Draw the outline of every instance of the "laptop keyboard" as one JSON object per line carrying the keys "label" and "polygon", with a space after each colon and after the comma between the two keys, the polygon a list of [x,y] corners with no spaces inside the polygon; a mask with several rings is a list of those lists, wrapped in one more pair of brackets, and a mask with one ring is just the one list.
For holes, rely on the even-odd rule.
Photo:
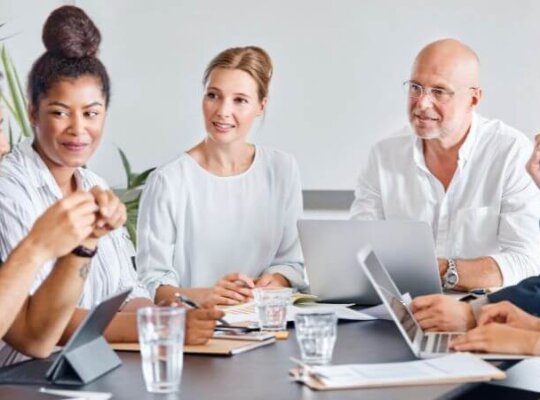
{"label": "laptop keyboard", "polygon": [[449,345],[452,340],[457,337],[463,335],[460,333],[435,333],[431,334],[424,334],[421,344],[421,351],[429,353],[451,353],[455,351],[450,349],[449,350]]}

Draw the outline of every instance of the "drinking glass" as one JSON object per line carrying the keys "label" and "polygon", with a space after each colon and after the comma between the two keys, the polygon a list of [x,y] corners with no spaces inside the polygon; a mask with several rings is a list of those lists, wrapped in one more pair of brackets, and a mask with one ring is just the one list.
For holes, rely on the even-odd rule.
{"label": "drinking glass", "polygon": [[287,306],[291,303],[292,289],[290,288],[255,288],[253,291],[254,300],[258,316],[260,329],[264,331],[281,331],[286,330],[287,318]]}
{"label": "drinking glass", "polygon": [[337,315],[333,312],[308,312],[295,314],[295,328],[296,336],[300,349],[302,361],[308,365],[325,365],[330,363],[337,335]]}
{"label": "drinking glass", "polygon": [[141,354],[143,375],[147,391],[154,393],[164,393],[175,392],[179,390],[183,363],[183,352],[185,317],[185,310],[177,307],[146,307],[138,310],[137,315],[139,341]]}

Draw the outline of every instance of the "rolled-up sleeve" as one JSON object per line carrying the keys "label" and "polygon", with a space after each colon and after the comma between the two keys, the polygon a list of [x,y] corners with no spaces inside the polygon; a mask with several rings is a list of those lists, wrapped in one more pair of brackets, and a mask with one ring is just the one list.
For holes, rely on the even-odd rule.
{"label": "rolled-up sleeve", "polygon": [[291,171],[292,178],[289,191],[285,200],[286,207],[283,234],[279,247],[274,259],[269,267],[264,270],[262,274],[267,274],[278,273],[282,275],[288,280],[292,287],[302,290],[307,289],[307,282],[304,267],[304,262],[298,235],[297,222],[301,217],[303,209],[301,180],[299,170],[297,163],[293,160]]}
{"label": "rolled-up sleeve", "polygon": [[540,192],[524,169],[525,165],[532,150],[531,144],[523,140],[516,144],[507,160],[508,164],[507,173],[505,177],[504,191],[502,195],[498,236],[500,252],[490,255],[498,264],[503,280],[503,286],[514,285],[523,279],[540,273],[540,229],[539,224]]}
{"label": "rolled-up sleeve", "polygon": [[174,251],[176,240],[176,222],[177,218],[171,190],[165,178],[156,171],[149,178],[142,193],[138,217],[137,236],[137,263],[139,279],[146,287],[154,299],[158,286],[165,285],[180,286],[181,279],[178,270],[174,265]]}
{"label": "rolled-up sleeve", "polygon": [[367,163],[360,174],[355,191],[355,198],[351,206],[350,215],[350,219],[367,220],[380,220],[384,219],[384,213],[380,185],[379,179],[380,169],[377,160],[377,147],[375,146],[371,151],[368,158]]}

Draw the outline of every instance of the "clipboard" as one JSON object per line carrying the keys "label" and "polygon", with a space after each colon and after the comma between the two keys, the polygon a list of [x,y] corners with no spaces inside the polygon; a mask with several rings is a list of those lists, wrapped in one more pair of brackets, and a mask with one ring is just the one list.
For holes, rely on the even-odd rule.
{"label": "clipboard", "polygon": [[[504,379],[505,373],[483,360],[469,353],[455,353],[450,355],[434,359],[403,362],[397,363],[340,365],[321,367],[311,367],[306,371],[302,371],[302,368],[294,368],[288,371],[295,381],[302,383],[311,389],[319,391],[353,389],[384,387],[392,387],[463,383],[474,382],[483,382],[495,379]],[[397,369],[413,371],[425,371],[416,373],[400,374]]]}

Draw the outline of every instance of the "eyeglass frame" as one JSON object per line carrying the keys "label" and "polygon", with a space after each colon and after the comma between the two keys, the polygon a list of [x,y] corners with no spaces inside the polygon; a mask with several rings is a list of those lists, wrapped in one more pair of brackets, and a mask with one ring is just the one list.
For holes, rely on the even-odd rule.
{"label": "eyeglass frame", "polygon": [[[406,94],[411,98],[418,99],[423,95],[427,95],[435,102],[441,104],[445,104],[449,102],[457,92],[457,90],[455,91],[438,87],[427,87],[415,82],[411,80],[405,80],[402,85],[406,89]],[[447,95],[449,96],[447,100],[442,101],[436,98],[433,94],[433,90],[437,90],[441,91],[443,95]],[[420,94],[417,96],[412,95],[410,92],[410,85],[414,85],[420,88],[421,90]],[[465,90],[478,90],[480,87],[470,87]]]}

